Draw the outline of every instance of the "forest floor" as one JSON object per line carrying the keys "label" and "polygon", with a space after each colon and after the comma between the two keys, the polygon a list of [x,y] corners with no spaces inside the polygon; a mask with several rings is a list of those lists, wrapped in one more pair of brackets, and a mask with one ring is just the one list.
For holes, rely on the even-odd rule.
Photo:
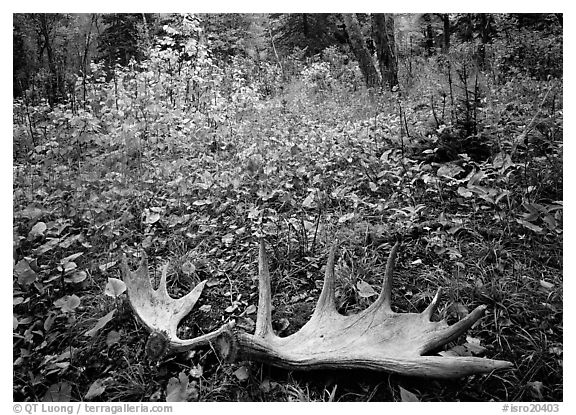
{"label": "forest floor", "polygon": [[[415,98],[403,109],[409,122],[401,123],[395,104],[378,104],[361,94],[320,94],[308,99],[296,87],[266,102],[257,111],[242,113],[227,127],[190,136],[189,140],[148,137],[137,151],[87,151],[73,163],[45,156],[49,148],[36,149],[27,159],[14,161],[14,400],[161,401],[165,400],[236,401],[563,401],[562,179],[547,154],[531,154],[527,145],[514,154],[506,142],[489,157],[476,160],[462,156],[448,162],[420,156],[432,154],[435,146],[427,134],[431,112],[426,99]],[[423,312],[440,286],[444,290],[437,316],[454,322],[482,303],[488,306],[485,317],[447,348],[456,354],[512,361],[514,369],[452,380],[430,380],[377,372],[289,371],[254,362],[223,363],[210,348],[168,356],[154,363],[144,356],[147,333],[136,320],[121,285],[120,257],[126,254],[133,270],[143,249],[148,253],[151,274],[158,280],[160,268],[169,262],[169,290],[174,297],[184,295],[202,280],[209,280],[193,312],[181,324],[181,338],[193,337],[216,328],[233,319],[248,331],[253,330],[258,300],[257,265],[258,235],[266,238],[272,276],[274,326],[280,335],[291,335],[309,319],[321,291],[324,264],[333,241],[338,241],[336,273],[338,306],[342,314],[354,313],[370,305],[379,289],[387,257],[397,235],[404,236],[394,275],[393,309],[398,312]],[[538,109],[539,101],[523,109],[509,107],[484,123],[491,145],[521,134]],[[528,131],[527,140],[538,141],[541,131]],[[561,138],[561,120],[556,113],[548,117],[558,125]]]}

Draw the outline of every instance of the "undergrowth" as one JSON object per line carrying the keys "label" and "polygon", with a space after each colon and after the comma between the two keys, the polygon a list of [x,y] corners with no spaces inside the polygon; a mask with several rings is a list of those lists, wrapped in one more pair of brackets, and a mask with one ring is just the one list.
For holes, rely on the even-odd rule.
{"label": "undergrowth", "polygon": [[[15,105],[14,217],[14,400],[41,400],[60,395],[70,400],[137,401],[165,400],[175,384],[185,385],[187,401],[402,401],[402,391],[411,391],[420,401],[562,401],[563,397],[562,226],[562,90],[558,81],[519,76],[505,83],[482,74],[471,106],[460,95],[453,104],[441,103],[450,94],[446,71],[462,74],[463,68],[431,60],[423,67],[417,82],[407,79],[399,91],[375,94],[343,79],[294,78],[280,92],[262,97],[255,86],[252,92],[230,98],[233,106],[222,108],[224,100],[204,103],[209,108],[196,114],[207,127],[179,109],[154,108],[154,98],[130,95],[149,73],[118,72],[126,89],[117,100],[104,79],[92,80],[97,91],[91,109]],[[513,362],[514,369],[452,381],[416,379],[384,373],[327,371],[294,373],[257,363],[224,363],[209,347],[151,362],[144,355],[147,334],[135,319],[125,295],[113,282],[122,278],[119,265],[124,253],[134,268],[142,250],[148,254],[151,272],[157,280],[162,266],[169,263],[169,292],[177,298],[203,280],[209,281],[194,311],[181,323],[181,338],[198,336],[235,318],[239,327],[253,331],[257,301],[257,241],[264,236],[271,258],[274,327],[282,335],[292,334],[309,319],[319,294],[327,254],[333,242],[338,245],[337,294],[340,313],[356,313],[376,299],[364,283],[378,292],[388,252],[399,234],[403,239],[393,287],[394,309],[399,312],[422,312],[440,286],[444,292],[437,318],[456,321],[480,304],[488,305],[486,316],[447,349],[462,355],[477,355]],[[466,77],[475,82],[471,67]],[[474,118],[476,132],[467,124]]]}

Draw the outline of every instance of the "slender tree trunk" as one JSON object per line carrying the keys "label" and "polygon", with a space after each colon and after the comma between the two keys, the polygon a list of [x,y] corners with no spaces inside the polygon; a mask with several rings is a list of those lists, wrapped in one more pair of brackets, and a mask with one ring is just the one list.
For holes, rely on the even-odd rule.
{"label": "slender tree trunk", "polygon": [[90,26],[88,32],[85,36],[85,44],[84,51],[82,59],[82,75],[83,97],[83,108],[86,109],[86,101],[87,97],[86,90],[86,78],[88,74],[88,66],[89,68],[88,60],[89,52],[92,39],[92,28],[98,18],[97,14],[92,14],[91,17]]}
{"label": "slender tree trunk", "polygon": [[447,53],[449,52],[450,44],[450,23],[449,14],[445,13],[447,14],[442,14],[443,28],[443,53]]}
{"label": "slender tree trunk", "polygon": [[486,55],[485,46],[490,40],[490,16],[484,13],[479,13],[480,27],[480,32],[481,42],[478,46],[478,59],[480,67],[484,68],[486,64]]}
{"label": "slender tree trunk", "polygon": [[308,38],[309,30],[308,17],[306,13],[303,13],[302,15],[303,33],[305,38]]}
{"label": "slender tree trunk", "polygon": [[378,85],[380,80],[379,75],[370,53],[364,41],[359,23],[356,14],[343,14],[342,17],[343,17],[352,50],[358,62],[366,83],[367,87],[374,87]]}
{"label": "slender tree trunk", "polygon": [[52,43],[50,37],[51,27],[50,29],[46,14],[39,14],[39,31],[46,51],[50,76],[48,88],[48,100],[51,107],[56,103],[58,88],[57,71],[53,56]]}
{"label": "slender tree trunk", "polygon": [[394,30],[394,17],[390,14],[372,14],[372,28],[373,38],[376,49],[381,77],[382,77],[382,83],[387,85],[390,90],[398,84],[398,74]]}
{"label": "slender tree trunk", "polygon": [[286,82],[286,78],[284,70],[282,63],[275,46],[274,39],[272,32],[271,24],[269,21],[268,30],[269,34],[274,53],[282,76],[282,80]]}

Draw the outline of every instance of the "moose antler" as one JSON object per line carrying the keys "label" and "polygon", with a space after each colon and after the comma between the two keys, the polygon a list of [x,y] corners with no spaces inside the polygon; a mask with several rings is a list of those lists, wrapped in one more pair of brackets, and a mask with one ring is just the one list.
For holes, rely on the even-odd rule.
{"label": "moose antler", "polygon": [[[227,338],[226,333],[229,333],[233,323],[227,324],[215,331],[192,339],[182,340],[177,335],[178,324],[192,309],[198,300],[207,281],[200,282],[192,291],[182,298],[174,299],[169,295],[166,286],[166,281],[168,265],[163,267],[160,282],[157,290],[153,289],[148,272],[148,264],[146,255],[144,252],[139,267],[135,272],[130,271],[125,255],[122,259],[123,274],[131,307],[142,324],[151,332],[146,347],[147,354],[153,359],[157,359],[166,352],[175,352],[188,350]],[[222,354],[226,355],[226,344],[221,344]]]}
{"label": "moose antler", "polygon": [[[436,322],[431,321],[440,295],[440,289],[429,306],[421,313],[396,313],[391,310],[391,296],[392,274],[399,243],[394,245],[388,259],[381,293],[377,300],[362,312],[347,317],[338,313],[335,301],[334,261],[335,247],[330,252],[322,291],[315,310],[311,318],[298,332],[283,338],[277,336],[272,330],[270,276],[264,242],[261,240],[259,254],[259,305],[255,333],[232,333],[233,324],[229,323],[212,333],[190,340],[181,340],[176,337],[176,324],[193,306],[200,294],[202,283],[183,299],[173,300],[166,294],[160,295],[151,289],[148,276],[141,265],[136,273],[131,273],[126,282],[132,306],[145,325],[159,336],[167,336],[166,345],[181,350],[191,348],[214,341],[225,357],[232,358],[237,354],[242,359],[255,360],[290,369],[309,370],[323,368],[358,368],[376,370],[426,377],[451,378],[513,367],[510,362],[474,357],[445,357],[424,355],[455,339],[472,326],[482,315],[486,307],[480,306],[462,320],[451,326],[444,321]],[[186,308],[179,309],[177,302],[185,299]],[[148,283],[136,282],[135,277],[145,279]],[[165,284],[165,272],[161,282],[159,292]],[[162,312],[155,312],[158,307]]]}
{"label": "moose antler", "polygon": [[440,293],[440,289],[429,306],[421,313],[398,314],[391,310],[391,296],[392,274],[399,243],[394,245],[388,259],[381,293],[377,300],[362,312],[347,317],[338,313],[335,301],[334,261],[335,249],[330,252],[322,291],[312,317],[298,332],[283,338],[276,336],[272,331],[270,277],[264,245],[261,241],[259,256],[259,305],[255,335],[238,334],[238,351],[245,357],[292,369],[339,368],[359,368],[388,371],[409,375],[450,378],[512,367],[510,362],[473,357],[454,357],[424,356],[430,352],[455,339],[473,325],[482,315],[486,307],[480,306],[462,320],[449,327],[445,321],[435,322],[430,321],[436,308]]}

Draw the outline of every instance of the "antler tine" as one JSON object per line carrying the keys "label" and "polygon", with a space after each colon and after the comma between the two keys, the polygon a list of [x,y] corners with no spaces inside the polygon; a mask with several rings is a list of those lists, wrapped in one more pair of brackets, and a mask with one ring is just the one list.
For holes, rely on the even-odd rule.
{"label": "antler tine", "polygon": [[266,337],[270,335],[274,335],[272,327],[271,309],[272,305],[271,300],[271,286],[269,269],[267,256],[265,248],[265,244],[263,239],[261,238],[259,248],[259,263],[258,267],[259,273],[259,295],[258,310],[256,324],[255,335],[261,337]]}
{"label": "antler tine", "polygon": [[438,331],[437,335],[431,338],[422,346],[421,353],[423,354],[438,348],[446,344],[455,339],[467,330],[477,321],[482,317],[487,307],[486,305],[480,305],[473,310],[472,312],[462,319],[452,325],[448,326],[444,320],[440,323],[445,326],[443,330]]}
{"label": "antler tine", "polygon": [[367,310],[371,310],[368,312],[373,312],[377,310],[382,310],[385,312],[391,312],[391,292],[392,288],[393,274],[397,253],[400,245],[400,241],[397,241],[390,251],[387,262],[382,284],[382,288],[379,296],[375,302]]}
{"label": "antler tine", "polygon": [[437,308],[437,304],[441,295],[441,288],[438,288],[438,289],[433,299],[426,309],[422,312],[422,315],[430,321]]}
{"label": "antler tine", "polygon": [[316,315],[327,313],[336,313],[335,288],[335,274],[334,270],[335,266],[335,257],[336,245],[333,245],[330,251],[325,273],[323,287],[312,318]]}

